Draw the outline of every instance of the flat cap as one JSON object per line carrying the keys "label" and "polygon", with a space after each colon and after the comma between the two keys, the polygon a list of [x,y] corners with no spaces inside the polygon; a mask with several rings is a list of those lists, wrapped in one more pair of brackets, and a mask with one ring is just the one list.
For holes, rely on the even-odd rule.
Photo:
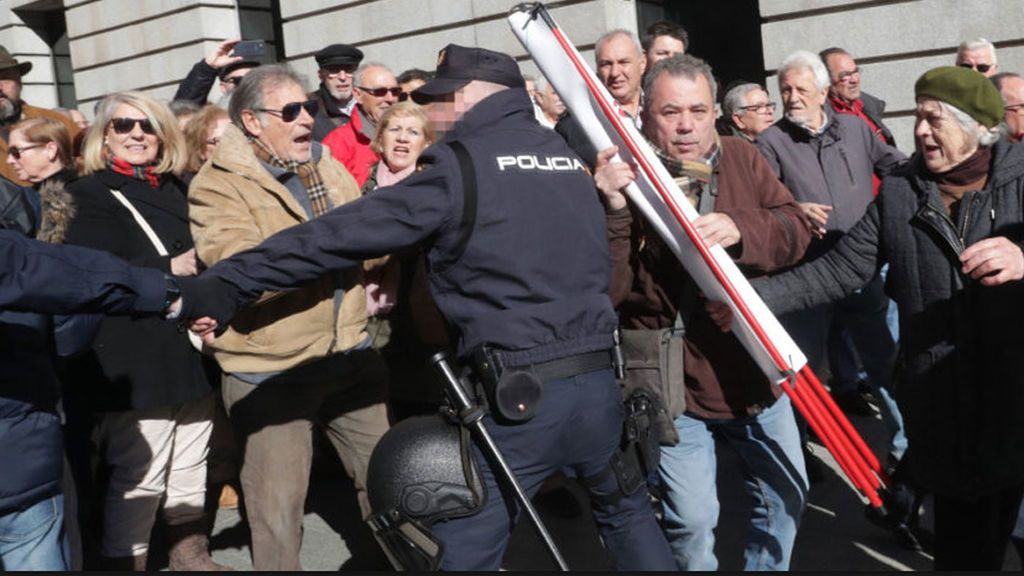
{"label": "flat cap", "polygon": [[314,54],[315,59],[320,67],[331,65],[343,65],[358,66],[362,60],[364,56],[363,52],[356,47],[345,44],[332,44],[322,49]]}
{"label": "flat cap", "polygon": [[989,79],[977,71],[967,68],[955,66],[945,66],[932,69],[922,75],[915,84],[915,98],[926,97],[934,98],[958,108],[987,128],[995,127],[1003,118],[1004,111],[1001,95]]}

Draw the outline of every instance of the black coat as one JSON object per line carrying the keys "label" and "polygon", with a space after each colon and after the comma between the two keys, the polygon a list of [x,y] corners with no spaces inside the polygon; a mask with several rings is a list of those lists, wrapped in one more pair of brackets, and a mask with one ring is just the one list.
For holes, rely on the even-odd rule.
{"label": "black coat", "polygon": [[[167,321],[160,318],[108,317],[103,320],[89,353],[73,361],[69,371],[75,379],[69,386],[84,394],[97,412],[155,408],[195,399],[208,392],[215,378],[208,374],[204,359],[189,343],[185,323]],[[143,181],[104,170],[78,180],[69,189],[77,208],[66,235],[66,243],[106,250],[134,264],[170,272],[170,258],[192,249],[185,191],[180,181],[173,177],[165,178],[158,190]],[[161,257],[132,215],[111,193],[111,189],[118,189],[145,218],[170,253],[168,257]]]}
{"label": "black coat", "polygon": [[801,309],[846,296],[869,281],[885,261],[890,264],[885,291],[899,306],[901,355],[895,395],[905,422],[910,470],[921,484],[938,493],[969,499],[1024,482],[1024,334],[1024,281],[1012,281],[998,287],[986,287],[962,274],[959,256],[966,247],[986,238],[1002,236],[1021,247],[1024,242],[1024,147],[1001,141],[996,144],[986,189],[964,195],[955,223],[947,217],[936,184],[920,176],[925,172],[916,158],[884,180],[880,193],[862,218],[827,254],[811,263],[765,281],[755,280],[754,285],[775,313]]}

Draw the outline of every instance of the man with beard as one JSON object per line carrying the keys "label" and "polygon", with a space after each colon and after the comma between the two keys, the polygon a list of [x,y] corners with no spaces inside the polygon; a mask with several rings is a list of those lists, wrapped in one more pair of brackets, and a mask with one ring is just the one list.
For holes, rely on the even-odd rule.
{"label": "man with beard", "polygon": [[363,59],[363,53],[358,48],[345,44],[331,44],[314,55],[319,67],[317,75],[321,82],[318,90],[307,95],[309,99],[319,100],[319,108],[313,129],[313,139],[320,143],[332,130],[348,123],[354,113],[356,100],[353,96],[354,73]]}
{"label": "man with beard", "polygon": [[22,85],[22,77],[32,69],[32,62],[19,63],[4,46],[0,46],[0,176],[25,186],[31,183],[19,179],[11,165],[6,162],[9,149],[7,140],[9,127],[25,119],[42,117],[52,119],[64,124],[73,140],[80,130],[68,117],[58,112],[29,105],[21,99]]}

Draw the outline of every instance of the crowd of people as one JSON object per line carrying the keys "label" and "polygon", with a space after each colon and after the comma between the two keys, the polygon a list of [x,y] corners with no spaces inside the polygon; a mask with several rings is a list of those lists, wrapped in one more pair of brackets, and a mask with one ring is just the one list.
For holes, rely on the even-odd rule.
{"label": "crowd of people", "polygon": [[[716,438],[736,451],[751,506],[743,560],[747,570],[788,570],[811,483],[825,479],[806,422],[731,334],[728,307],[705,300],[689,274],[624,193],[637,168],[595,148],[546,78],[524,75],[508,55],[451,44],[440,52],[436,71],[396,71],[343,43],[316,52],[318,87],[285,65],[234,56],[231,38],[194,65],[167,104],[139,92],[112,93],[97,103],[91,123],[76,110],[37,108],[21,100],[22,77],[32,69],[0,47],[0,363],[0,570],[147,570],[156,527],[167,544],[169,570],[227,570],[208,554],[212,511],[244,507],[255,570],[300,570],[303,518],[314,454],[333,449],[355,488],[362,520],[376,514],[367,472],[377,443],[399,422],[436,414],[445,402],[441,379],[426,363],[438,351],[458,358],[491,406],[485,419],[527,493],[569,515],[581,513],[565,482],[583,485],[612,564],[622,570],[716,570]],[[683,27],[658,21],[640,38],[624,28],[607,32],[595,43],[595,71],[626,119],[635,123],[699,215],[693,224],[707,245],[720,244],[752,282],[848,414],[880,416],[887,428],[885,509],[867,516],[910,549],[930,548],[937,569],[1000,569],[1011,540],[1024,554],[1024,476],[1020,334],[1011,328],[1024,300],[1024,77],[998,68],[995,46],[983,38],[964,41],[951,64],[924,72],[915,83],[914,143],[899,143],[884,123],[885,102],[861,89],[861,68],[846,48],[793,52],[777,65],[782,114],[764,86],[740,79],[722,87],[709,62],[693,56]],[[444,544],[432,559],[441,569],[499,569],[517,507],[482,452],[469,450],[477,499],[469,514],[424,513],[417,524]],[[639,388],[655,400],[656,463],[637,473],[622,462],[623,399]],[[505,414],[485,382],[525,373],[543,384],[543,397],[532,419]],[[544,171],[494,160],[524,153],[568,161],[569,170]],[[923,497],[934,498],[934,536],[919,525]],[[644,490],[622,478],[647,476]]]}

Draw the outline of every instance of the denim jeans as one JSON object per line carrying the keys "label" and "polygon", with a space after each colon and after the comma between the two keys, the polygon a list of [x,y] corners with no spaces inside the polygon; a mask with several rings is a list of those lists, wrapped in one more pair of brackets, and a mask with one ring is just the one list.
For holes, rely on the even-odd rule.
{"label": "denim jeans", "polygon": [[26,509],[13,512],[0,516],[0,571],[69,571],[68,563],[70,556],[69,543],[63,526],[64,510],[63,495],[58,494],[40,501]]}
{"label": "denim jeans", "polygon": [[747,534],[745,550],[745,570],[787,570],[806,498],[808,484],[800,440],[789,398],[783,396],[772,406],[755,416],[724,420],[703,420],[684,414],[674,420],[681,441],[676,446],[662,447],[660,469],[664,492],[664,529],[679,570],[717,570],[718,562],[714,554],[714,530],[717,525],[719,510],[716,481],[717,469],[714,436],[724,439],[740,456],[746,489],[753,500],[751,524]]}

